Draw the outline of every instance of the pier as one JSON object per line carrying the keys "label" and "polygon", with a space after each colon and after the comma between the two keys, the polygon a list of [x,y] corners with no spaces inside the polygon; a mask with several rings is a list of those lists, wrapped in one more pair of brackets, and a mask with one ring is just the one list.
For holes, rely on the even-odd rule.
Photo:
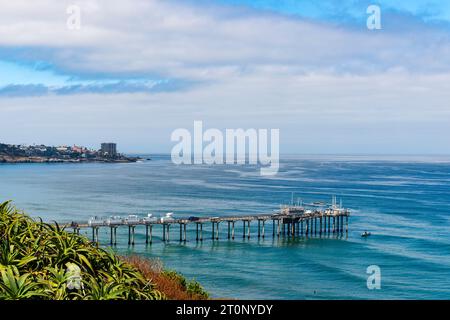
{"label": "pier", "polygon": [[[128,228],[128,245],[135,245],[135,228],[145,228],[145,244],[152,244],[155,229],[159,229],[163,243],[174,239],[183,242],[188,241],[187,230],[192,230],[195,235],[194,241],[201,242],[208,239],[202,232],[207,229],[211,231],[209,234],[210,240],[218,240],[222,238],[232,240],[239,236],[245,239],[250,239],[252,235],[251,230],[256,230],[256,237],[263,239],[267,237],[277,238],[284,237],[313,237],[333,234],[339,236],[348,233],[350,210],[339,207],[334,202],[331,208],[310,210],[302,206],[285,206],[273,213],[242,216],[204,217],[173,218],[171,214],[161,218],[150,217],[142,218],[133,215],[126,218],[114,217],[105,220],[97,219],[92,219],[85,223],[73,223],[65,225],[65,229],[72,229],[74,233],[79,234],[81,229],[92,229],[92,242],[99,244],[99,228],[110,228],[110,245],[117,245],[117,228]],[[236,230],[239,225],[243,226],[239,230],[242,234],[237,235]],[[176,234],[170,233],[175,228]],[[225,230],[225,235],[220,232]]]}

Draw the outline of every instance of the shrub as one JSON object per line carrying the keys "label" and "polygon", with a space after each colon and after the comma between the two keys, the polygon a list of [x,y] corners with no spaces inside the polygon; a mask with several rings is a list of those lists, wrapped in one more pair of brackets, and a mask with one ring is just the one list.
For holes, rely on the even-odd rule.
{"label": "shrub", "polygon": [[151,279],[157,289],[164,293],[168,299],[183,300],[205,300],[209,298],[209,295],[197,281],[193,280],[187,280],[184,276],[173,270],[164,270],[161,261],[153,259],[151,260],[136,256],[129,257],[123,257],[123,259],[134,266],[145,275],[146,278]]}
{"label": "shrub", "polygon": [[120,300],[125,299],[164,299],[165,297],[137,268],[116,256],[113,252],[98,248],[89,242],[85,237],[71,233],[65,231],[56,224],[55,225],[33,220],[12,206],[9,201],[0,205],[0,299],[93,299],[97,300],[108,299]]}
{"label": "shrub", "polygon": [[192,280],[188,282],[187,288],[187,292],[193,295],[198,295],[207,298],[209,297],[209,295],[200,284],[200,283],[194,280]]}

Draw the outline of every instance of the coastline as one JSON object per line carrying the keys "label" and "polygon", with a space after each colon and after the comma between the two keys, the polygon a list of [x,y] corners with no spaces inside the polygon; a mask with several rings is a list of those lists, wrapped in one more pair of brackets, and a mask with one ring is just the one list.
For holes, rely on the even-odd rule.
{"label": "coastline", "polygon": [[47,157],[39,157],[35,156],[27,157],[15,157],[0,155],[0,163],[8,163],[12,164],[23,163],[131,163],[136,162],[143,159],[136,157],[125,157],[117,159],[97,158],[92,159],[80,158],[66,159]]}
{"label": "coastline", "polygon": [[143,159],[139,157],[130,157],[117,152],[117,143],[102,143],[100,150],[95,150],[80,146],[58,146],[34,145],[30,146],[26,145],[15,145],[0,143],[0,163],[96,163],[125,163],[136,162]]}

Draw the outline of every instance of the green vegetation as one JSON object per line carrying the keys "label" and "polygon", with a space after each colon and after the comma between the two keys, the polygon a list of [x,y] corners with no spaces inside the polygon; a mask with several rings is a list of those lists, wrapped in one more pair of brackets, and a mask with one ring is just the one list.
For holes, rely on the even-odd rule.
{"label": "green vegetation", "polygon": [[209,295],[197,281],[193,280],[187,280],[185,277],[173,270],[167,270],[162,272],[163,275],[172,280],[175,280],[188,294],[201,296],[205,298],[209,298]]}
{"label": "green vegetation", "polygon": [[147,259],[134,255],[133,256],[123,257],[122,259],[132,265],[142,273],[147,279],[151,279],[155,285],[156,289],[164,293],[167,299],[174,300],[205,300],[209,299],[209,295],[197,281],[193,280],[188,280],[180,274],[174,271],[168,270],[164,270],[161,261],[158,259]]}
{"label": "green vegetation", "polygon": [[57,225],[49,224],[34,220],[19,211],[8,202],[0,204],[0,299],[89,299],[93,300],[112,299],[162,299],[166,298],[164,294],[155,288],[154,284],[148,279],[136,268],[129,263],[124,261],[113,253],[96,247],[89,242],[85,237],[66,232]]}

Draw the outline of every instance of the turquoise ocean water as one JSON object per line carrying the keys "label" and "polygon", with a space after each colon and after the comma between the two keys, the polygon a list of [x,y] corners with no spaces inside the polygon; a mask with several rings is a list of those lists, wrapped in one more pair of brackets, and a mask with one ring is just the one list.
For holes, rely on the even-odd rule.
{"label": "turquoise ocean water", "polygon": [[[172,211],[178,216],[220,216],[271,212],[291,200],[291,192],[307,201],[330,200],[332,194],[343,198],[344,206],[352,209],[348,237],[337,238],[333,237],[285,239],[257,239],[255,226],[250,241],[237,236],[235,241],[226,240],[226,225],[222,226],[220,241],[207,240],[202,243],[195,242],[194,225],[188,232],[189,242],[180,244],[178,228],[172,228],[171,243],[161,243],[161,229],[155,228],[153,245],[145,246],[144,228],[137,228],[136,246],[127,247],[127,229],[118,231],[119,243],[116,250],[122,253],[134,253],[161,259],[165,265],[201,282],[214,297],[266,299],[450,299],[450,158],[430,157],[296,156],[282,156],[279,175],[271,177],[260,176],[258,168],[251,166],[174,166],[168,156],[152,156],[152,161],[127,164],[0,164],[0,201],[13,199],[15,204],[35,217],[62,222],[76,220],[86,221],[92,215],[103,216],[136,214],[144,216],[148,213],[161,214]],[[381,290],[368,290],[366,268],[370,265],[378,265],[381,269]],[[107,230],[103,229],[100,235],[101,240],[106,246],[109,241]],[[359,237],[365,229],[373,235],[366,239]],[[210,229],[209,225],[204,232],[206,238]]]}

